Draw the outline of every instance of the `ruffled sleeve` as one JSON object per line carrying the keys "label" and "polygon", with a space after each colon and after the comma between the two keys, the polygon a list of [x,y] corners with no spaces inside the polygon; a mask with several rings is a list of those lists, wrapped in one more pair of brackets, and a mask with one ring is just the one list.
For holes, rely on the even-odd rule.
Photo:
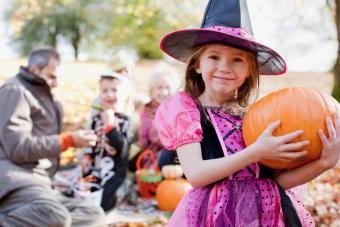
{"label": "ruffled sleeve", "polygon": [[163,145],[166,149],[171,150],[175,150],[179,147],[185,144],[197,142],[202,142],[203,134],[200,122],[200,113],[196,103],[186,92],[180,92],[175,95],[167,99],[161,104],[156,113],[155,118],[155,124],[158,134]]}

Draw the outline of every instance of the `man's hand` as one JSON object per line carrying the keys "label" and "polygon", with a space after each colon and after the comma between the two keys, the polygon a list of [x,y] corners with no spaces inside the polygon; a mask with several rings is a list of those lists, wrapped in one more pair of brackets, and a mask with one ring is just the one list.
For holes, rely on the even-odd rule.
{"label": "man's hand", "polygon": [[75,146],[78,147],[84,147],[95,146],[97,140],[97,136],[95,134],[93,130],[78,130],[71,133],[71,134],[73,138]]}

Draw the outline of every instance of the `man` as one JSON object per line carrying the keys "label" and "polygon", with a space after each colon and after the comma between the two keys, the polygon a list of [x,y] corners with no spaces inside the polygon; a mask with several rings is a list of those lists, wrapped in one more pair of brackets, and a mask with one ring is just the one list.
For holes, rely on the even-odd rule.
{"label": "man", "polygon": [[64,197],[52,189],[50,185],[50,178],[58,168],[59,154],[71,146],[80,147],[93,146],[97,140],[94,133],[81,130],[65,135],[60,135],[62,123],[62,109],[60,103],[54,99],[53,91],[57,86],[57,70],[60,63],[59,54],[52,48],[41,48],[35,50],[30,54],[27,67],[21,67],[19,73],[5,82],[0,88],[0,183],[0,226],[97,226],[103,224],[104,214],[101,208],[94,207],[82,201]]}

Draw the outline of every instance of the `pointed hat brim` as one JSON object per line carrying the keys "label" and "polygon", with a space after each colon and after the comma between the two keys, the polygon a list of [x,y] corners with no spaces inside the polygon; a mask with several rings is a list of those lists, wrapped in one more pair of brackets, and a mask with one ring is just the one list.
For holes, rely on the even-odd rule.
{"label": "pointed hat brim", "polygon": [[160,48],[168,55],[177,60],[187,63],[192,54],[202,45],[212,43],[219,43],[235,47],[254,52],[256,56],[259,68],[260,75],[279,75],[286,72],[286,64],[283,58],[274,50],[262,44],[255,41],[252,36],[237,28],[228,28],[221,26],[213,26],[208,28],[190,29],[177,30],[169,33],[163,37],[160,43]]}

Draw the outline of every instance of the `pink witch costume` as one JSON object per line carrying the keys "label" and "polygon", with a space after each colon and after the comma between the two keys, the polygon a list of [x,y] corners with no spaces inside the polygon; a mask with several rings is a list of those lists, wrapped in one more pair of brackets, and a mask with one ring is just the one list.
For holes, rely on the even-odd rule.
{"label": "pink witch costume", "polygon": [[[314,226],[314,222],[311,216],[304,208],[298,193],[293,193],[297,190],[283,191],[274,181],[271,171],[258,163],[254,163],[223,180],[207,186],[193,189],[186,194],[173,214],[168,226],[193,226],[197,227],[210,226],[220,227],[225,226],[295,226]],[[217,107],[200,107],[193,98],[183,91],[164,101],[157,112],[156,121],[160,138],[166,148],[170,150],[176,150],[179,146],[190,143],[201,142],[202,156],[204,160],[219,158],[241,152],[245,147],[242,135],[242,118],[222,111]],[[201,112],[206,111],[209,117],[209,122]]]}
{"label": "pink witch costume", "polygon": [[[298,189],[284,191],[274,180],[272,170],[257,163],[253,163],[224,179],[206,186],[192,189],[184,196],[174,212],[168,225],[177,227],[188,226],[199,227],[212,226],[217,227],[228,226],[232,227],[278,226],[315,226],[313,219],[303,206]],[[199,142],[201,146],[203,160],[222,158],[242,151],[245,147],[242,134],[242,118],[223,111],[218,107],[202,107],[194,97],[184,92],[180,92],[164,101],[160,106],[155,117],[155,124],[161,141],[166,149],[174,150],[185,144]],[[199,46],[209,43],[220,43],[255,52],[261,75],[277,75],[286,72],[286,65],[280,55],[270,48],[256,42],[252,36],[251,27],[246,2],[241,0],[210,0],[207,6],[201,28],[176,31],[165,36],[161,42],[161,48],[167,54],[180,61],[187,62],[190,56]]]}

